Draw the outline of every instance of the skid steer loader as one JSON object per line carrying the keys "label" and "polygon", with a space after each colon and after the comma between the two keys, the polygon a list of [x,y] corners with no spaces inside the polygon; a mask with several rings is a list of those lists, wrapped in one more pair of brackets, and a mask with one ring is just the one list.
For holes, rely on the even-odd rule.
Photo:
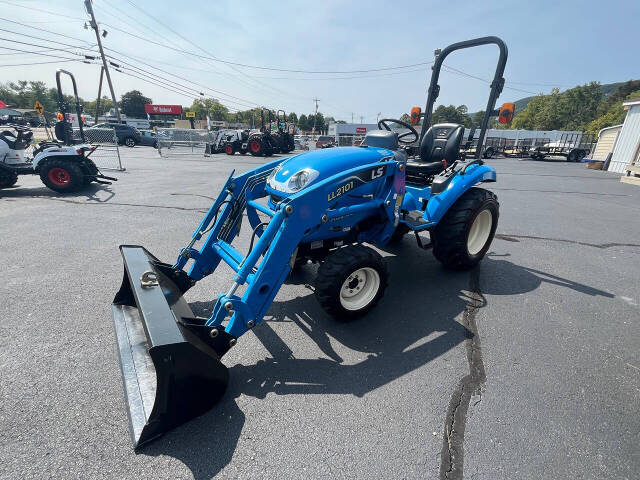
{"label": "skid steer loader", "polygon": [[[136,449],[168,430],[210,409],[224,394],[229,374],[221,359],[249,329],[258,328],[274,298],[293,266],[301,260],[320,262],[314,289],[318,301],[329,314],[344,321],[366,314],[382,297],[388,281],[384,259],[366,243],[382,247],[408,232],[414,232],[419,248],[433,248],[434,256],[448,268],[467,269],[481,261],[491,244],[498,222],[498,201],[493,193],[475,186],[480,183],[496,181],[496,171],[482,162],[479,149],[470,161],[458,159],[463,126],[454,124],[431,125],[432,108],[439,92],[438,78],[443,61],[453,51],[492,43],[499,47],[499,57],[478,142],[482,142],[497,99],[504,84],[503,74],[507,58],[507,47],[498,37],[486,37],[453,44],[436,55],[424,116],[421,135],[410,124],[385,118],[378,123],[380,130],[370,131],[361,146],[317,150],[270,162],[237,176],[232,173],[185,247],[181,249],[174,264],[163,263],[141,246],[123,244],[120,248],[124,262],[124,279],[112,307],[133,443]],[[203,278],[215,274],[222,261],[236,273],[226,292],[219,292],[210,318],[196,317],[182,295]],[[249,251],[241,252],[233,246],[245,214],[252,230]],[[419,155],[409,158],[403,146],[419,141]],[[514,112],[502,106],[500,120],[508,121]],[[424,244],[420,233],[428,232],[432,242]],[[392,122],[403,126],[403,130],[391,129]]]}

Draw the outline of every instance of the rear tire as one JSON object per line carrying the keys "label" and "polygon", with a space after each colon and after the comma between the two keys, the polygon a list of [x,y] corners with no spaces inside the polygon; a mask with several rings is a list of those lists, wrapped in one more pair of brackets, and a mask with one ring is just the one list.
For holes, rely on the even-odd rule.
{"label": "rear tire", "polygon": [[225,153],[228,155],[233,155],[235,154],[235,150],[233,146],[234,145],[228,144],[225,147]]}
{"label": "rear tire", "polygon": [[322,308],[329,314],[339,321],[348,321],[363,315],[373,308],[383,295],[388,281],[388,274],[385,262],[379,253],[371,248],[360,245],[351,245],[339,249],[327,256],[318,270],[315,285],[315,295]]}
{"label": "rear tire", "polygon": [[18,175],[16,172],[8,171],[2,171],[0,174],[0,189],[14,186],[18,179]]}
{"label": "rear tire", "polygon": [[124,139],[124,145],[130,148],[131,148],[135,147],[136,143],[135,139],[131,137],[128,137]]}
{"label": "rear tire", "polygon": [[263,156],[264,152],[264,144],[261,138],[257,137],[253,138],[250,138],[248,142],[248,148],[252,156]]}
{"label": "rear tire", "polygon": [[39,174],[42,181],[48,188],[57,192],[64,193],[73,192],[80,189],[85,183],[85,176],[80,166],[71,160],[59,159],[48,160],[39,170]]}
{"label": "rear tire", "polygon": [[458,270],[470,269],[482,260],[490,246],[496,230],[499,216],[499,204],[494,193],[481,188],[471,188],[458,199],[445,215],[432,232],[433,252],[434,256],[447,268]]}

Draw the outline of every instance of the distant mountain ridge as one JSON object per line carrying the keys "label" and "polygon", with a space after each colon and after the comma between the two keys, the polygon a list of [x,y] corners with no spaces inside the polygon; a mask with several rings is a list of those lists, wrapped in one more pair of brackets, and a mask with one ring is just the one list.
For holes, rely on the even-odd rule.
{"label": "distant mountain ridge", "polygon": [[[600,85],[601,90],[605,98],[613,93],[621,86],[627,82],[617,82],[613,83],[605,84]],[[523,110],[524,110],[529,103],[535,96],[528,96],[515,101],[514,100],[515,108],[515,115]],[[477,111],[472,113],[468,113],[467,115],[472,118],[476,115]]]}

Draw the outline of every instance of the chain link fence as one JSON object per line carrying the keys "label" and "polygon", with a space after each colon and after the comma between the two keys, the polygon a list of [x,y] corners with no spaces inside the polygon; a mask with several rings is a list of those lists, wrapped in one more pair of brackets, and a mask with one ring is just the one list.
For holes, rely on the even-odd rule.
{"label": "chain link fence", "polygon": [[[125,169],[122,164],[119,148],[119,144],[115,129],[109,128],[90,128],[84,130],[86,141],[93,146],[97,147],[90,157],[99,169],[124,171]],[[79,129],[73,129],[73,136],[74,140],[80,140]]]}
{"label": "chain link fence", "polygon": [[156,128],[158,151],[161,157],[165,158],[173,156],[182,156],[189,155],[204,156],[207,151],[207,146],[215,143],[218,137],[217,132],[204,129],[186,129],[164,128]]}

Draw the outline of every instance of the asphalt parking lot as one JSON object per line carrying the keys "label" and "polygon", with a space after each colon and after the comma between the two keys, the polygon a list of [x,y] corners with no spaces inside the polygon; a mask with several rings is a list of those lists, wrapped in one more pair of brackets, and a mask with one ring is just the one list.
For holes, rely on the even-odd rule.
{"label": "asphalt parking lot", "polygon": [[[463,478],[478,480],[521,479],[633,479],[640,473],[640,221],[640,188],[620,183],[617,175],[586,169],[583,164],[493,158],[499,181],[491,186],[501,202],[498,235],[481,267],[466,273],[444,271],[429,251],[418,250],[412,237],[385,251],[391,275],[390,286],[378,307],[364,319],[339,325],[322,311],[306,284],[313,283],[315,266],[306,266],[285,283],[262,325],[245,335],[223,359],[232,374],[229,388],[219,407],[160,438],[136,455],[131,447],[109,304],[123,279],[119,243],[140,244],[165,261],[172,262],[232,169],[242,171],[261,163],[261,158],[219,155],[208,158],[161,159],[152,148],[122,149],[126,172],[114,174],[121,180],[74,196],[60,196],[45,188],[37,177],[22,177],[15,188],[0,191],[1,269],[0,374],[0,478],[14,478],[376,478]],[[229,288],[232,273],[209,277],[188,293],[195,311],[206,315],[218,293]],[[239,243],[247,247],[249,237],[245,228]]]}

